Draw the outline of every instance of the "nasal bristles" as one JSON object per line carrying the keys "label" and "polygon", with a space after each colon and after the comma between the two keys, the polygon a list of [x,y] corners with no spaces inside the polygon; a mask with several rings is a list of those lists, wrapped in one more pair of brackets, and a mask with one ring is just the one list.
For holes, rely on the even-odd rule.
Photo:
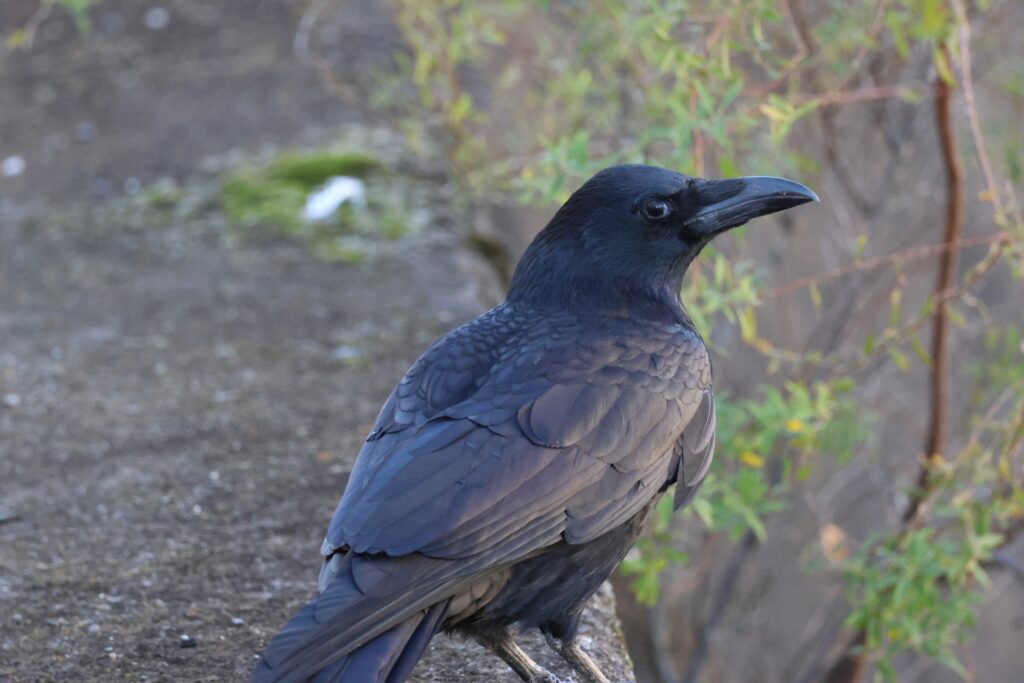
{"label": "nasal bristles", "polygon": [[700,205],[708,206],[728,199],[734,196],[743,190],[745,186],[745,181],[741,178],[731,179],[717,180],[713,182],[699,181],[695,184],[694,188],[699,198]]}

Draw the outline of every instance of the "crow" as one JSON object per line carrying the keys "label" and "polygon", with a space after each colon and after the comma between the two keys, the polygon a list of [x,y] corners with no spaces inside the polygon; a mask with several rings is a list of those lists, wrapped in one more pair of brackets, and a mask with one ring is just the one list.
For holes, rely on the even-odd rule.
{"label": "crow", "polygon": [[442,337],[417,360],[386,401],[362,448],[323,541],[319,593],[273,638],[252,675],[253,683],[400,683],[406,680],[433,636],[442,631],[471,637],[503,659],[524,682],[558,681],[517,646],[512,634],[534,627],[585,682],[609,681],[575,640],[582,609],[630,549],[655,503],[674,484],[674,509],[687,505],[705,479],[716,443],[710,355],[680,300],[681,281],[690,263],[713,237],[756,217],[817,200],[811,189],[790,180],[768,177],[706,180],[650,166],[620,165],[599,172],[572,195],[530,245],[516,268],[505,302]]}

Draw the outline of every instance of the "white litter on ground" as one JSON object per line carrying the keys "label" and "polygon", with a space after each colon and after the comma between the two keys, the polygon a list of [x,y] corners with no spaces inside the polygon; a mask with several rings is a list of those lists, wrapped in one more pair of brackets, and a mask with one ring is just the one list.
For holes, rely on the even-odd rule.
{"label": "white litter on ground", "polygon": [[0,173],[8,177],[14,177],[22,174],[26,167],[26,163],[23,157],[15,155],[5,158],[0,164]]}
{"label": "white litter on ground", "polygon": [[307,220],[324,220],[330,217],[346,202],[351,202],[355,204],[362,204],[365,199],[365,184],[359,179],[346,176],[336,176],[329,179],[321,188],[310,193],[303,211],[303,217]]}

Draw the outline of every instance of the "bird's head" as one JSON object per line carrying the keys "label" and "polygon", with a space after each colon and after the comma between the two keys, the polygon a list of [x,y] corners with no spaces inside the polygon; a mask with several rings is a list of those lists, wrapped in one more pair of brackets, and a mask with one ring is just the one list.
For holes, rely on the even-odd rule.
{"label": "bird's head", "polygon": [[715,180],[694,178],[661,168],[639,165],[623,165],[604,169],[588,181],[570,197],[528,248],[515,272],[508,299],[540,306],[567,306],[576,310],[589,308],[620,309],[643,313],[648,308],[662,318],[666,308],[678,310],[681,280],[693,258],[717,235],[759,217],[819,199],[809,188],[790,180],[757,176]]}

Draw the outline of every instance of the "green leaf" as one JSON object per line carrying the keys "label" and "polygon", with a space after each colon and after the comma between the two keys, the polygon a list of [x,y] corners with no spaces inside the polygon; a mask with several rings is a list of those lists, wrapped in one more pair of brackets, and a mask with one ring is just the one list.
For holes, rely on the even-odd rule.
{"label": "green leaf", "polygon": [[902,295],[902,289],[896,287],[890,294],[890,308],[889,327],[897,327],[899,323],[900,318]]}
{"label": "green leaf", "polygon": [[922,363],[926,366],[931,366],[932,360],[930,355],[922,343],[918,338],[915,337],[911,339],[911,345],[915,354]]}
{"label": "green leaf", "polygon": [[875,340],[874,335],[869,334],[865,339],[862,348],[862,352],[865,356],[869,356],[873,351],[875,347]]}
{"label": "green leaf", "polygon": [[765,542],[767,535],[766,530],[760,517],[751,510],[745,508],[742,512],[742,516],[747,525],[757,538],[759,542]]}
{"label": "green leaf", "polygon": [[712,505],[706,498],[699,496],[692,501],[690,505],[693,510],[709,530],[714,528],[714,514]]}
{"label": "green leaf", "polygon": [[907,372],[909,369],[909,363],[905,355],[897,348],[893,347],[890,351],[890,357],[894,365],[902,372]]}
{"label": "green leaf", "polygon": [[855,387],[855,380],[851,377],[842,377],[833,381],[831,385],[833,391],[837,393],[844,393],[853,390]]}
{"label": "green leaf", "polygon": [[940,77],[946,83],[950,85],[955,85],[955,79],[944,51],[936,47],[933,51],[933,62]]}

